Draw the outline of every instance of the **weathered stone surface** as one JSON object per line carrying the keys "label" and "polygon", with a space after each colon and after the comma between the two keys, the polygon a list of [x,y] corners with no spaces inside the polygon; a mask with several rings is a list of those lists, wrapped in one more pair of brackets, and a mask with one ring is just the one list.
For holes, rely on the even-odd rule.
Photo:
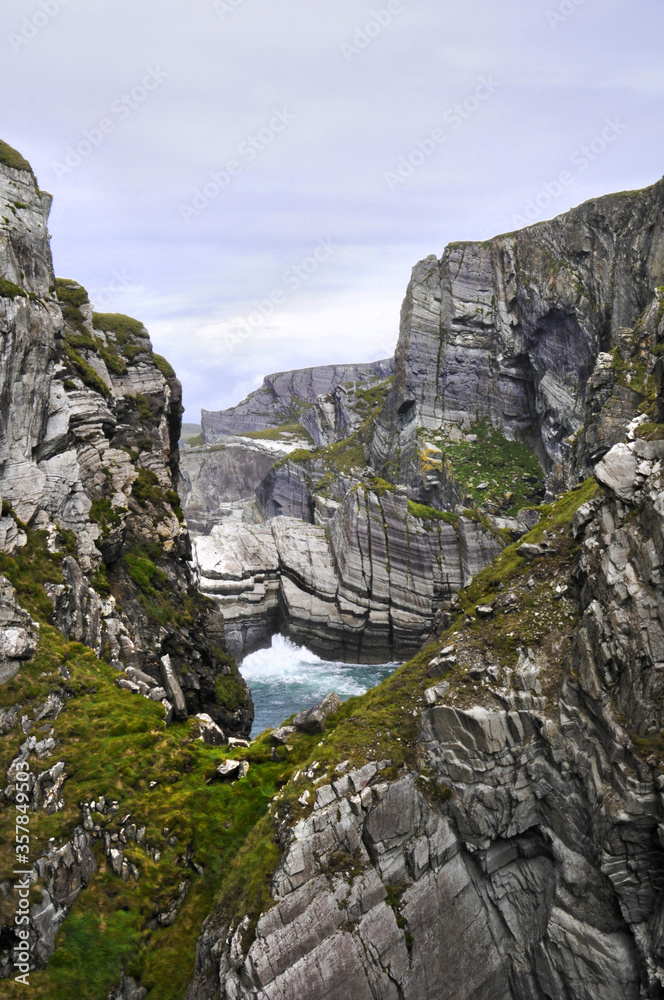
{"label": "weathered stone surface", "polygon": [[633,449],[629,444],[620,443],[615,445],[595,468],[594,473],[599,482],[611,490],[622,500],[630,500],[636,488],[637,471],[639,460]]}
{"label": "weathered stone surface", "polygon": [[176,718],[181,719],[185,719],[188,714],[186,701],[183,694],[180,682],[173,668],[170,656],[167,654],[161,658],[161,674],[163,685],[173,706]]}
{"label": "weathered stone surface", "polygon": [[342,704],[341,699],[336,693],[330,693],[312,708],[298,713],[293,720],[294,728],[302,732],[313,734],[324,732],[328,717],[336,712]]}
{"label": "weathered stone surface", "polygon": [[30,659],[35,653],[38,635],[35,623],[29,614],[21,609],[17,602],[15,590],[4,576],[0,575],[0,687],[19,671],[22,662]]}
{"label": "weathered stone surface", "polygon": [[219,412],[202,410],[202,431],[205,442],[213,441],[220,435],[270,429],[293,420],[304,409],[314,404],[319,396],[329,393],[344,383],[373,382],[378,378],[386,378],[393,373],[393,361],[387,360],[364,364],[350,365],[331,365],[285,372],[266,376],[263,385],[235,407]]}
{"label": "weathered stone surface", "polygon": [[204,743],[215,746],[220,746],[227,742],[226,736],[220,728],[213,721],[210,716],[204,713],[201,713],[196,716],[196,721],[199,732],[199,739]]}
{"label": "weathered stone surface", "polygon": [[481,243],[466,242],[449,245],[440,260],[432,255],[416,265],[403,307],[393,395],[379,419],[369,462],[377,469],[393,469],[395,455],[399,456],[398,480],[416,487],[423,485],[417,429],[465,428],[478,419],[488,418],[509,437],[525,441],[543,454],[552,491],[574,484],[579,470],[586,472],[614,444],[621,440],[641,398],[627,386],[619,386],[608,350],[619,342],[622,328],[633,328],[663,280],[661,267],[663,181],[643,191],[595,199],[551,221]]}
{"label": "weathered stone surface", "polygon": [[227,519],[206,537],[194,537],[193,551],[202,591],[217,600],[224,615],[226,640],[231,651],[240,658],[256,649],[269,645],[271,635],[278,631],[327,658],[358,662],[383,662],[412,656],[431,629],[438,600],[449,597],[501,550],[501,543],[468,518],[459,517],[456,528],[441,520],[428,525],[409,512],[407,497],[389,491],[382,496],[360,487],[348,494],[326,528],[279,516],[262,525]]}

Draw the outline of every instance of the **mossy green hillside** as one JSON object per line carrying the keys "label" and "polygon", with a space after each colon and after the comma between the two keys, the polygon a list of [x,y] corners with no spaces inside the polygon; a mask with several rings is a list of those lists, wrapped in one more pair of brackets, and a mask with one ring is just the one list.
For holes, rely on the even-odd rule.
{"label": "mossy green hillside", "polygon": [[25,171],[31,174],[34,179],[34,174],[30,163],[15,149],[5,142],[0,140],[0,164],[16,170]]}
{"label": "mossy green hillside", "polygon": [[[403,768],[418,769],[417,737],[429,662],[449,642],[472,656],[473,642],[484,642],[498,657],[516,655],[509,633],[517,632],[521,644],[546,643],[553,611],[561,616],[555,630],[572,629],[577,617],[573,602],[557,601],[543,591],[544,577],[571,565],[575,552],[570,527],[575,510],[599,489],[593,481],[541,510],[543,520],[524,540],[534,542],[555,536],[556,552],[538,567],[519,556],[516,545],[509,548],[460,595],[458,616],[441,636],[374,690],[345,702],[329,722],[325,736],[294,736],[290,753],[283,747],[273,754],[267,734],[231,755],[249,761],[249,774],[233,786],[210,781],[228,749],[208,747],[193,737],[192,720],[165,729],[160,706],[116,688],[114,671],[86,648],[66,641],[53,628],[43,625],[38,657],[5,687],[7,704],[19,703],[31,715],[51,690],[64,684],[59,669],[64,663],[71,677],[65,684],[68,700],[54,727],[58,744],[55,756],[66,763],[65,810],[54,815],[34,814],[34,857],[53,836],[60,844],[80,821],[79,804],[102,796],[119,801],[118,817],[130,813],[132,822],[147,826],[146,843],[162,852],[158,863],[134,843],[126,846],[126,858],[139,869],[139,881],[126,883],[111,872],[99,848],[99,871],[79,897],[58,935],[56,955],[47,969],[30,975],[33,996],[63,1000],[100,1000],[118,980],[120,968],[140,978],[151,1000],[181,1000],[192,977],[196,942],[202,922],[215,903],[221,920],[235,924],[247,914],[250,918],[249,937],[260,913],[273,905],[268,887],[281,855],[274,819],[294,821],[310,811],[297,800],[321,778],[332,776],[341,760],[358,767],[370,759],[392,761],[384,775],[389,781]],[[497,612],[493,621],[484,623],[473,614],[477,603],[493,600],[508,587],[519,588],[533,600],[517,612]],[[463,654],[449,677],[453,688],[477,699]],[[172,905],[184,880],[189,882],[188,893],[172,927],[159,927],[155,919]],[[0,767],[7,767],[24,737],[11,733],[0,740]],[[452,793],[422,779],[422,790],[444,809]],[[95,813],[94,820],[114,833],[118,823]],[[22,996],[16,983],[6,983],[7,999]],[[3,830],[3,851],[9,850],[9,830]],[[526,582],[535,575],[538,581],[533,591]]]}
{"label": "mossy green hillside", "polygon": [[452,443],[441,440],[437,442],[450,473],[468,497],[479,507],[490,503],[507,516],[514,516],[519,509],[539,503],[544,494],[544,472],[535,454],[522,442],[509,440],[487,420],[473,426],[471,430],[477,440]]}

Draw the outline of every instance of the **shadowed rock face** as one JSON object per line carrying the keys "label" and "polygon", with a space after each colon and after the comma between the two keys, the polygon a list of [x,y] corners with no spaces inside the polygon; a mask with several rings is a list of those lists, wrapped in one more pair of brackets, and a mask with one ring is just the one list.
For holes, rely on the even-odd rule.
{"label": "shadowed rock face", "polygon": [[222,411],[202,410],[202,433],[205,441],[210,442],[224,434],[233,434],[270,429],[301,417],[316,401],[318,396],[329,393],[344,383],[355,383],[387,378],[393,373],[394,364],[392,359],[364,364],[330,365],[268,375],[261,387],[235,407]]}

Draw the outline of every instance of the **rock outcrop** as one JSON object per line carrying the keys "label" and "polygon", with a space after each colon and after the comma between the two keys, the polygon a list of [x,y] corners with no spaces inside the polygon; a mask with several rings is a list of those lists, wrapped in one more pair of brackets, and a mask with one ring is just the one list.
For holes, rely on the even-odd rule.
{"label": "rock outcrop", "polygon": [[167,361],[154,354],[146,329],[135,320],[113,314],[94,314],[85,289],[71,281],[54,279],[46,226],[51,199],[38,191],[32,172],[0,164],[0,215],[7,221],[0,229],[0,260],[3,270],[0,298],[0,494],[9,516],[2,518],[4,551],[11,552],[19,542],[20,525],[47,532],[51,549],[64,551],[68,532],[73,533],[73,547],[64,560],[64,583],[48,586],[56,620],[63,633],[108,654],[115,665],[138,667],[160,679],[160,657],[170,653],[177,668],[187,666],[186,695],[190,710],[209,712],[222,726],[244,732],[252,715],[247,691],[245,709],[231,718],[223,705],[216,706],[215,675],[227,673],[229,666],[215,658],[202,635],[222,639],[223,625],[212,605],[191,603],[188,623],[173,627],[180,599],[166,600],[165,591],[194,595],[189,570],[190,541],[173,484],[177,473],[182,389]]}
{"label": "rock outcrop", "polygon": [[664,654],[664,430],[660,354],[664,338],[661,184],[647,191],[592,202],[564,218],[482,246],[460,245],[417,268],[404,313],[394,393],[378,421],[373,454],[398,444],[399,475],[413,491],[423,488],[416,428],[456,427],[466,434],[477,412],[538,447],[552,489],[578,480],[592,466],[594,479],[542,512],[544,520],[452,602],[438,638],[375,695],[322,739],[273,806],[273,829],[284,851],[272,877],[270,903],[247,913],[219,908],[207,920],[199,942],[196,973],[186,1000],[223,995],[244,998],[367,998],[435,1000],[640,1000],[664,995],[663,890],[664,689],[660,678]]}
{"label": "rock outcrop", "polygon": [[[143,324],[123,315],[94,313],[85,289],[73,281],[54,278],[47,227],[51,196],[41,193],[28,163],[0,142],[0,586],[0,694],[10,707],[0,709],[0,736],[8,785],[0,795],[3,823],[24,822],[33,821],[28,876],[42,890],[31,895],[29,932],[32,968],[48,965],[58,930],[97,867],[91,840],[102,828],[72,826],[71,801],[67,801],[71,747],[55,727],[66,702],[114,676],[118,687],[164,703],[164,709],[151,703],[152,725],[163,729],[172,720],[203,712],[220,733],[248,734],[254,714],[250,695],[223,643],[223,622],[215,606],[195,589],[190,566],[191,544],[175,487],[182,407],[180,383],[166,361],[155,354]],[[3,868],[1,883],[0,977],[13,976],[17,937],[10,912],[15,874]],[[58,836],[36,858],[40,819],[67,810],[67,821],[54,828]],[[87,681],[67,687],[72,674],[66,656],[83,656],[90,672]],[[16,793],[17,764],[31,767],[30,793]],[[14,854],[13,837],[3,825],[3,845]],[[115,833],[114,855],[123,855]],[[125,731],[120,710],[116,732]],[[164,673],[168,690],[158,688]],[[17,758],[15,740],[23,739]],[[118,874],[132,872],[129,862]],[[41,690],[43,704],[33,701]]]}
{"label": "rock outcrop", "polygon": [[197,534],[208,534],[213,527],[238,511],[252,520],[251,508],[255,505],[256,491],[276,463],[298,449],[308,448],[310,443],[304,436],[287,432],[279,435],[276,440],[246,437],[235,435],[221,436],[212,445],[185,446],[180,453],[179,470],[179,490],[190,530]]}
{"label": "rock outcrop", "polygon": [[[660,594],[664,557],[662,447],[635,470],[619,445],[606,463],[632,479],[629,501],[610,490],[579,509],[573,525],[577,544],[566,552],[576,557],[560,577],[573,585],[567,626],[505,667],[491,633],[481,654],[484,664],[451,671],[433,700],[421,697],[411,762],[395,777],[383,760],[346,773],[343,764],[328,783],[316,782],[301,819],[278,826],[285,853],[271,883],[272,903],[248,938],[242,925],[227,927],[210,918],[200,941],[196,976],[186,1000],[220,996],[311,999],[334,997],[529,1000],[661,997],[664,980],[664,954],[661,946],[663,773],[660,730],[664,707],[658,667],[664,640],[664,608]],[[452,662],[475,655],[471,628],[457,625]],[[512,577],[510,591],[534,586],[551,591],[545,554],[532,584]],[[637,442],[629,454],[644,450]]]}
{"label": "rock outcrop", "polygon": [[430,632],[437,609],[501,551],[502,543],[478,523],[464,516],[427,519],[410,512],[406,493],[389,490],[375,492],[360,486],[351,491],[324,527],[281,515],[259,525],[230,518],[206,536],[194,536],[193,549],[201,590],[218,602],[225,620],[226,645],[240,659],[255,650],[269,646],[272,634],[280,632],[324,657],[351,662],[377,663],[400,660],[414,654]]}
{"label": "rock outcrop", "polygon": [[365,383],[387,378],[393,373],[394,365],[392,359],[363,364],[331,365],[284,372],[266,376],[262,386],[235,407],[222,411],[202,410],[202,434],[205,442],[212,442],[221,435],[266,430],[294,422],[302,422],[303,415],[315,404],[319,396],[331,393],[346,383]]}
{"label": "rock outcrop", "polygon": [[[583,429],[593,395],[607,386],[606,361],[597,366],[599,355],[617,347],[623,329],[632,329],[664,281],[662,216],[664,181],[645,190],[595,199],[554,220],[481,243],[451,243],[440,260],[430,256],[415,266],[402,311],[393,394],[380,419],[371,454],[371,463],[378,471],[397,462],[399,480],[416,487],[422,479],[417,428],[436,432],[487,418],[510,438],[522,440],[537,451],[547,471],[552,492],[566,488],[624,434],[635,400],[628,384],[610,409],[603,408],[604,432],[595,431],[596,443],[585,436],[572,441]],[[610,395],[617,378],[615,370],[608,375]]]}

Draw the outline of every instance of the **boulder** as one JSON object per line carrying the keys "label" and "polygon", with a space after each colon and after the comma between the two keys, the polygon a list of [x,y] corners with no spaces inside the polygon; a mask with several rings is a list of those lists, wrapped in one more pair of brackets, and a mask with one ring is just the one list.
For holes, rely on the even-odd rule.
{"label": "boulder", "polygon": [[338,694],[332,692],[312,708],[298,713],[293,720],[293,725],[296,730],[310,734],[319,734],[324,732],[328,717],[336,712],[342,704],[341,699]]}
{"label": "boulder", "polygon": [[614,446],[595,467],[594,474],[599,483],[609,489],[620,499],[624,501],[630,501],[633,497],[637,483],[637,472],[639,460],[631,445],[625,443],[621,443]]}
{"label": "boulder", "polygon": [[161,673],[163,685],[167,692],[176,718],[180,720],[186,719],[188,714],[186,703],[179,681],[172,666],[170,656],[167,654],[161,658]]}
{"label": "boulder", "polygon": [[206,744],[215,746],[219,746],[226,743],[226,736],[219,726],[215,723],[209,715],[205,713],[200,713],[195,717],[197,730],[199,734],[197,738]]}

